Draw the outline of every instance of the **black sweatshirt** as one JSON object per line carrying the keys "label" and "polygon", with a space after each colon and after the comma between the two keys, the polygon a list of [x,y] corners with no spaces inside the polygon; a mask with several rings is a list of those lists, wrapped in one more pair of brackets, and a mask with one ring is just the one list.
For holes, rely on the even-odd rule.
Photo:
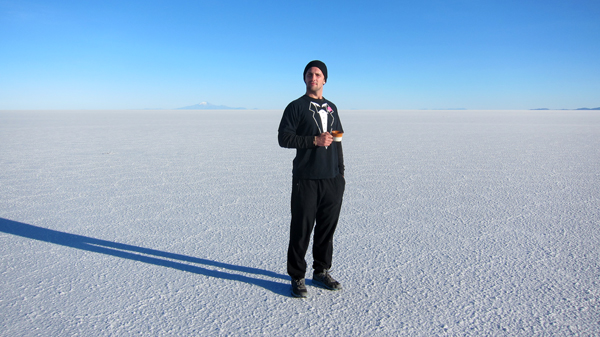
{"label": "black sweatshirt", "polygon": [[[343,150],[340,142],[333,142],[329,147],[318,147],[313,144],[314,138],[324,132],[330,132],[334,130],[343,131],[342,125],[335,104],[325,99],[314,99],[304,95],[288,105],[284,111],[278,130],[278,139],[280,147],[296,149],[296,156],[293,162],[293,177],[297,179],[327,179],[334,178],[339,174],[344,174]],[[323,127],[321,116],[326,116],[327,120],[325,127]]]}

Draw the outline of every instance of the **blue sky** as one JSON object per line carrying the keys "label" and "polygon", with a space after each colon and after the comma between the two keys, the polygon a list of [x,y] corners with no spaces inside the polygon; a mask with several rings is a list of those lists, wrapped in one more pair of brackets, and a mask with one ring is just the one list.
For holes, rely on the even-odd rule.
{"label": "blue sky", "polygon": [[118,109],[177,108],[206,101],[219,105],[264,109],[282,109],[292,100],[303,94],[302,70],[308,61],[319,58],[329,66],[329,78],[324,94],[342,109],[442,109],[447,108],[492,109],[569,108],[600,107],[600,1],[595,0],[411,1],[166,1],[150,0],[104,1],[0,0],[0,109]]}

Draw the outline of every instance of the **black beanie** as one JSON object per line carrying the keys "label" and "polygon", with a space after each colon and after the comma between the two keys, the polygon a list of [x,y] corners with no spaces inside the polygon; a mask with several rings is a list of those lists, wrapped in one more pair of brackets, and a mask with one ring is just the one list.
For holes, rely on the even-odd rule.
{"label": "black beanie", "polygon": [[325,64],[321,61],[317,60],[312,60],[314,61],[309,62],[305,68],[303,74],[303,80],[304,80],[306,73],[311,67],[315,67],[319,68],[322,72],[324,76],[325,81],[327,81],[328,76],[327,72],[327,68]]}

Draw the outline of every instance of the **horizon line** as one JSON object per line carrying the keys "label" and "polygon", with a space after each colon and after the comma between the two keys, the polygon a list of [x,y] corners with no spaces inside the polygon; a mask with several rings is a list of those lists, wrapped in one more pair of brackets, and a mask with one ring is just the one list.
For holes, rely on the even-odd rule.
{"label": "horizon line", "polygon": [[[26,108],[0,109],[0,111],[176,111],[249,111],[272,110],[284,110],[284,107],[280,108],[227,108],[205,109],[193,109],[171,108],[78,108],[46,108],[30,109]],[[416,108],[392,108],[372,109],[352,108],[338,109],[343,111],[354,110],[385,111],[476,111],[480,110],[489,111],[569,111],[600,111],[600,107],[594,108]]]}

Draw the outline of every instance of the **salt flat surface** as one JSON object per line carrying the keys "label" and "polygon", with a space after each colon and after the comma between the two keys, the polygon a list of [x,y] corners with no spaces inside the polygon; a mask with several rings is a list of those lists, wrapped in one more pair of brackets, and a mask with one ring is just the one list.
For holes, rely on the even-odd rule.
{"label": "salt flat surface", "polygon": [[310,297],[303,300],[289,297],[289,279],[285,270],[293,150],[279,148],[275,135],[282,111],[0,111],[0,336],[170,336],[193,335],[463,336],[600,335],[600,113],[592,111],[342,111],[347,188],[335,245],[333,274],[345,288],[335,293],[309,285]]}

